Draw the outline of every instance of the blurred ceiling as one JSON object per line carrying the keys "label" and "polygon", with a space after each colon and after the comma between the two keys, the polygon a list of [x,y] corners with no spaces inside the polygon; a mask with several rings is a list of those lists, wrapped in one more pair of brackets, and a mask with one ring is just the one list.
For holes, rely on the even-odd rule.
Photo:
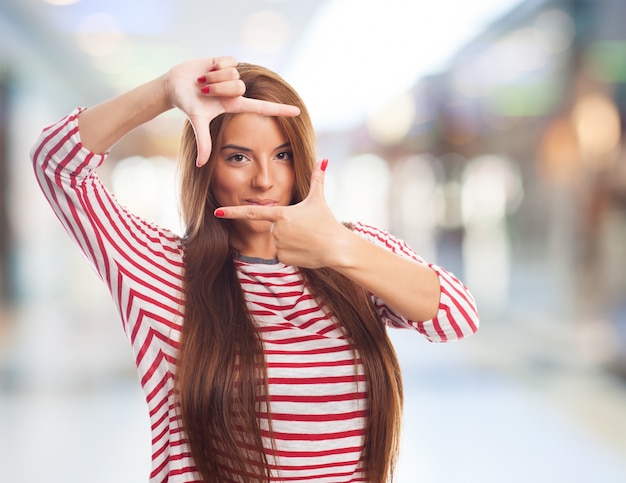
{"label": "blurred ceiling", "polygon": [[192,57],[228,54],[242,58],[255,57],[257,62],[279,69],[290,56],[314,14],[328,2],[321,0],[236,0],[232,1],[158,0],[0,0],[0,28],[2,40],[0,53],[4,59],[17,59],[22,63],[28,59],[26,52],[28,46],[74,78],[83,80],[98,77],[97,84],[123,89],[161,73],[174,63]]}
{"label": "blurred ceiling", "polygon": [[374,103],[384,101],[415,84],[418,78],[440,68],[460,47],[482,31],[493,21],[515,7],[522,0],[384,0],[6,0],[0,0],[0,61],[24,64],[35,53],[52,67],[42,75],[62,75],[65,82],[73,82],[87,104],[114,92],[127,89],[164,72],[173,64],[190,57],[229,54],[243,60],[265,65],[281,73],[303,96],[318,127],[341,128],[358,121]]}

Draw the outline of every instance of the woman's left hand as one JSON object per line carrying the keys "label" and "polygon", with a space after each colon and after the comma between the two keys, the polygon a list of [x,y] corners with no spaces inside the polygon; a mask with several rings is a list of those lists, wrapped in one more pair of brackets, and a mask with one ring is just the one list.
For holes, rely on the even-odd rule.
{"label": "woman's left hand", "polygon": [[197,144],[197,153],[196,166],[203,166],[207,161],[211,152],[210,122],[219,115],[226,112],[233,113],[252,113],[268,116],[295,116],[299,114],[299,108],[278,103],[243,97],[246,87],[240,79],[236,59],[229,56],[211,58],[193,59],[179,64],[171,68],[164,77],[165,90],[170,102],[187,116],[193,128]]}
{"label": "woman's left hand", "polygon": [[221,218],[232,219],[264,220],[272,222],[271,232],[276,244],[278,259],[288,265],[310,268],[331,267],[338,262],[336,258],[340,252],[342,238],[351,231],[338,222],[327,205],[324,194],[324,176],[328,161],[324,160],[316,165],[312,175],[310,190],[306,198],[296,205],[267,207],[254,205],[222,207],[215,210],[215,215]]}

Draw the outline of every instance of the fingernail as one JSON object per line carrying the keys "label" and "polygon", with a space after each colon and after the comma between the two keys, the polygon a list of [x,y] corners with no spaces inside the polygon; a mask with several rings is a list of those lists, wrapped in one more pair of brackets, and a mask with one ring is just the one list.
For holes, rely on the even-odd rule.
{"label": "fingernail", "polygon": [[217,70],[217,68],[218,67],[214,66],[210,69],[210,72],[213,72]]}
{"label": "fingernail", "polygon": [[225,216],[225,214],[224,210],[220,209],[216,209],[214,212],[214,214],[216,217],[220,217],[220,218]]}
{"label": "fingernail", "polygon": [[207,94],[210,92],[210,86],[208,85],[206,85],[202,87],[201,90],[202,93]]}
{"label": "fingernail", "polygon": [[201,76],[197,78],[197,82],[200,83],[205,83],[207,79],[206,80],[206,76]]}
{"label": "fingernail", "polygon": [[328,159],[324,159],[321,164],[321,170],[325,172],[328,164]]}

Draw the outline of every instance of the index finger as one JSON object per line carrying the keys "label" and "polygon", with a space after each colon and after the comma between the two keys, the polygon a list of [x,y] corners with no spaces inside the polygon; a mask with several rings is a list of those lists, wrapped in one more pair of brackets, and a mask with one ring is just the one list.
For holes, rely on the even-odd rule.
{"label": "index finger", "polygon": [[249,98],[245,97],[240,98],[240,103],[238,112],[245,112],[263,115],[266,116],[296,116],[300,114],[300,109],[296,106]]}
{"label": "index finger", "polygon": [[238,219],[257,220],[275,222],[280,216],[282,207],[253,205],[241,205],[243,206],[220,207],[214,211],[214,215],[219,218],[230,219]]}

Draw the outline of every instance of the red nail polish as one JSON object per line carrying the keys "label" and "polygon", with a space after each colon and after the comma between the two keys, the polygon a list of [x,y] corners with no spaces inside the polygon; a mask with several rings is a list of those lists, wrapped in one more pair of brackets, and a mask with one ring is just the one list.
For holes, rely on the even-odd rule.
{"label": "red nail polish", "polygon": [[206,76],[201,76],[197,78],[197,82],[202,84],[205,83],[206,83]]}
{"label": "red nail polish", "polygon": [[325,172],[328,164],[328,159],[324,159],[321,164],[321,170]]}
{"label": "red nail polish", "polygon": [[210,92],[210,86],[208,85],[206,85],[202,87],[201,90],[202,93],[207,94]]}
{"label": "red nail polish", "polygon": [[210,72],[213,72],[217,70],[217,67],[213,66],[210,70]]}
{"label": "red nail polish", "polygon": [[218,217],[224,217],[225,213],[224,210],[220,209],[216,209],[214,213],[215,216]]}

